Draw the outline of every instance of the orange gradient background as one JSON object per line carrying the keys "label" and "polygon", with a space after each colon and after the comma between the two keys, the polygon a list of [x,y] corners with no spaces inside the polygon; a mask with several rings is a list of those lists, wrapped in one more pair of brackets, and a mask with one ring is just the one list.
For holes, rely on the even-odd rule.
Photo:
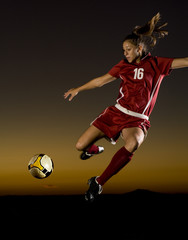
{"label": "orange gradient background", "polygon": [[[150,1],[145,1],[145,14],[140,13],[143,2],[137,1],[137,8],[130,3],[118,1],[114,3],[93,1],[89,3],[84,1],[65,3],[57,1],[43,3],[39,1],[21,1],[17,3],[11,2],[3,4],[1,11],[1,70],[0,74],[1,84],[1,116],[0,121],[1,125],[0,146],[1,157],[0,168],[0,195],[25,194],[83,194],[87,188],[87,179],[93,176],[100,175],[106,167],[114,154],[123,144],[122,139],[114,146],[104,140],[99,141],[105,148],[104,153],[87,161],[81,161],[75,148],[75,144],[78,138],[94,119],[108,106],[114,104],[117,96],[120,80],[114,82],[101,88],[81,93],[71,102],[65,101],[62,94],[70,88],[75,87],[107,72],[114,65],[122,59],[121,44],[122,40],[132,29],[136,25],[143,24],[155,14],[160,11],[164,20],[169,22],[168,30],[170,34],[166,39],[159,42],[152,54],[167,57],[184,57],[188,54],[185,50],[188,39],[187,31],[181,24],[187,20],[186,3],[175,3],[171,10],[165,1],[159,1],[151,5]],[[132,161],[119,173],[106,183],[103,193],[125,193],[139,188],[162,192],[188,192],[188,163],[187,159],[188,147],[187,137],[188,133],[187,91],[188,85],[187,77],[188,69],[175,70],[163,81],[155,108],[150,119],[152,126],[145,142],[136,153]],[[32,177],[26,168],[31,157],[38,153],[45,153],[53,159],[55,168],[51,176],[47,179],[39,180]],[[175,20],[174,15],[178,16]]]}

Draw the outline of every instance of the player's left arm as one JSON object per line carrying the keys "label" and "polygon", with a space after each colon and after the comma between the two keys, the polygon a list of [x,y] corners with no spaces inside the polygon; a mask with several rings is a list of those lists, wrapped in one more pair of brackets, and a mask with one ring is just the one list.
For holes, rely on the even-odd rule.
{"label": "player's left arm", "polygon": [[188,57],[184,57],[186,58],[175,58],[172,63],[171,68],[172,69],[176,69],[181,68],[188,67]]}

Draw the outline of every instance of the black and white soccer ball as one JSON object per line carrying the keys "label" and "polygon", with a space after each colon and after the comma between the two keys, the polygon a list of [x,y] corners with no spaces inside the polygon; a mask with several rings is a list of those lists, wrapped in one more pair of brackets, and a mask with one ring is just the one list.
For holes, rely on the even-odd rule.
{"label": "black and white soccer ball", "polygon": [[52,172],[54,168],[54,165],[52,160],[48,155],[44,154],[36,154],[38,155],[34,155],[29,162],[28,167],[28,169],[32,176],[36,178],[41,179],[48,177]]}

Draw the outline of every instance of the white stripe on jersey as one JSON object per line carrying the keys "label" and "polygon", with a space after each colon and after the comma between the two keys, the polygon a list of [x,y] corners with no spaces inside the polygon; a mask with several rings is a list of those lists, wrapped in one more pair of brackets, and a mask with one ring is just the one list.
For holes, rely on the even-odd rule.
{"label": "white stripe on jersey", "polygon": [[119,91],[120,91],[121,95],[122,96],[115,101],[118,103],[120,102],[118,101],[124,97],[124,95],[122,91],[123,87],[121,87]]}
{"label": "white stripe on jersey", "polygon": [[144,114],[145,112],[148,108],[152,100],[156,89],[159,83],[162,76],[163,75],[160,75],[156,84],[153,90],[149,100],[143,112],[141,113]]}

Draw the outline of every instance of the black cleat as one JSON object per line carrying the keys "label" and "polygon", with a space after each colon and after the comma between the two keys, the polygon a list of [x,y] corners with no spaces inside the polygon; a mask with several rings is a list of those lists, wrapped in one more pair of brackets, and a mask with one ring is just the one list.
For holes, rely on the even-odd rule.
{"label": "black cleat", "polygon": [[100,146],[98,146],[98,153],[88,153],[87,151],[83,151],[81,155],[80,154],[80,159],[85,160],[86,160],[93,156],[94,155],[96,155],[102,153],[104,150],[104,148]]}
{"label": "black cleat", "polygon": [[96,181],[97,177],[92,177],[92,178],[88,180],[89,188],[87,192],[86,190],[85,196],[85,200],[89,202],[93,202],[99,194],[101,194],[103,189],[101,185]]}

